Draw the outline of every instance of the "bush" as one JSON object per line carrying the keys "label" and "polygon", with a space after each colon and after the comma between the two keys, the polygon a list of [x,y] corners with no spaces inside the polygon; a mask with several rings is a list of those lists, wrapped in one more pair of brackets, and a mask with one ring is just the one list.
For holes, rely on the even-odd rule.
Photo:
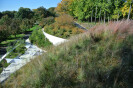
{"label": "bush", "polygon": [[5,59],[3,59],[0,63],[0,74],[3,70],[3,68],[5,68],[9,65]]}
{"label": "bush", "polygon": [[61,26],[57,26],[56,23],[48,26],[46,26],[44,27],[44,31],[52,35],[54,35],[58,37],[65,38],[69,38],[71,36],[82,33],[85,31],[76,27],[67,25]]}
{"label": "bush", "polygon": [[42,27],[47,26],[45,25],[49,25],[55,22],[54,17],[46,17],[48,18],[43,18],[39,25]]}
{"label": "bush", "polygon": [[42,30],[40,29],[38,30],[34,30],[32,33],[32,34],[29,39],[30,39],[31,43],[35,44],[40,47],[44,47],[42,48],[50,46],[51,44],[47,38],[46,40],[46,38],[42,32]]}
{"label": "bush", "polygon": [[26,30],[27,31],[31,31],[40,29],[42,28],[38,25],[35,25],[35,26],[31,28]]}
{"label": "bush", "polygon": [[74,19],[72,16],[65,14],[64,14],[60,16],[55,18],[55,20],[57,24],[57,25],[61,26],[59,25],[73,25]]}
{"label": "bush", "polygon": [[77,28],[74,24],[73,25],[74,21],[73,17],[72,17],[68,15],[65,14],[60,16],[55,18],[55,23],[51,24],[52,25],[47,25],[44,27],[44,31],[50,34],[54,35],[58,37],[64,38],[68,38],[73,35],[83,33],[84,31],[84,30]]}

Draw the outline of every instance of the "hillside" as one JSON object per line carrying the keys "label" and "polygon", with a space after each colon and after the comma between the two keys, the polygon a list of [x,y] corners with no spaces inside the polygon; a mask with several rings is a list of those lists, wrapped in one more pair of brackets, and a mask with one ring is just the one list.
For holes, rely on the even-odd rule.
{"label": "hillside", "polygon": [[132,70],[133,62],[132,58],[133,52],[133,21],[128,22],[126,21],[122,21],[120,22],[110,22],[107,26],[107,24],[98,25],[94,27],[87,32],[70,38],[70,41],[64,44],[60,45],[56,47],[50,47],[49,51],[46,53],[42,55],[37,57],[28,64],[14,74],[4,83],[2,87],[5,88],[131,88],[133,81]]}

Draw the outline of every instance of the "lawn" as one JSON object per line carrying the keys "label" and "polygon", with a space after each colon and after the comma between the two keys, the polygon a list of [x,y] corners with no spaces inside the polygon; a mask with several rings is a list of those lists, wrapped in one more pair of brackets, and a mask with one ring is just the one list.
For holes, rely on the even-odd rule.
{"label": "lawn", "polygon": [[0,45],[0,46],[5,47],[14,42],[18,39],[22,38],[26,35],[24,34],[17,34],[16,37],[13,35],[12,35],[6,40],[1,42]]}

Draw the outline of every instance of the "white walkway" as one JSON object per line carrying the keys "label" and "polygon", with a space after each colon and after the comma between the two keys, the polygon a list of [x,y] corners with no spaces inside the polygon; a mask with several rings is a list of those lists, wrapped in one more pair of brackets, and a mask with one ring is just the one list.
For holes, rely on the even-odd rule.
{"label": "white walkway", "polygon": [[4,70],[0,75],[0,83],[6,80],[11,74],[15,72],[27,63],[36,56],[42,54],[44,52],[46,52],[42,50],[36,46],[31,44],[28,38],[26,41],[26,46],[25,47],[27,48],[27,52],[26,50],[25,54],[21,55],[21,56],[12,60],[7,59],[7,62],[8,60],[11,64],[6,68]]}
{"label": "white walkway", "polygon": [[55,45],[55,46],[67,41],[66,39],[60,38],[49,34],[45,32],[44,33],[44,29],[42,29],[43,33],[50,42],[54,45]]}

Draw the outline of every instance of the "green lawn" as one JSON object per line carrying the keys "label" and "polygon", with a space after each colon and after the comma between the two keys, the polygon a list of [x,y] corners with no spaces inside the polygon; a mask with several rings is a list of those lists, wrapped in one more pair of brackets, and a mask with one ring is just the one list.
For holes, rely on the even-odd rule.
{"label": "green lawn", "polygon": [[17,36],[16,34],[16,38],[14,35],[12,35],[6,40],[1,42],[0,45],[1,46],[5,47],[14,42],[18,39],[22,38],[26,35],[24,34],[18,34]]}
{"label": "green lawn", "polygon": [[41,27],[37,25],[35,25],[35,26],[31,28],[26,30],[26,32],[30,32],[36,29],[40,29]]}

